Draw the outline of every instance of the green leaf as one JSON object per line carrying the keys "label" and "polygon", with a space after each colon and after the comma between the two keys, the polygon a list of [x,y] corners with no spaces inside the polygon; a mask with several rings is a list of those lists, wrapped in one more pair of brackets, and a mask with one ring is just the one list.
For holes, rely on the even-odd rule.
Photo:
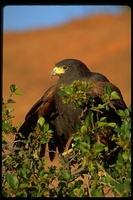
{"label": "green leaf", "polygon": [[34,159],[38,159],[39,158],[37,154],[33,154]]}
{"label": "green leaf", "polygon": [[124,188],[125,190],[130,191],[131,189],[131,180],[124,180]]}
{"label": "green leaf", "polygon": [[8,113],[10,113],[15,109],[13,108],[9,108],[8,111]]}
{"label": "green leaf", "polygon": [[13,84],[10,86],[10,90],[13,94],[17,88],[15,84]]}
{"label": "green leaf", "polygon": [[89,146],[90,148],[89,144],[85,143],[86,142],[81,142],[79,146],[78,147],[81,151],[85,153],[85,152],[88,153],[89,151]]}
{"label": "green leaf", "polygon": [[97,153],[103,151],[105,146],[103,143],[95,143],[94,148],[94,149]]}
{"label": "green leaf", "polygon": [[78,197],[83,197],[83,193],[84,195],[83,190],[82,188],[75,188],[73,191],[75,196]]}
{"label": "green leaf", "polygon": [[102,121],[106,122],[106,117],[101,117],[100,120],[101,123]]}
{"label": "green leaf", "polygon": [[123,125],[125,133],[128,132],[128,131],[130,127],[129,126],[129,122],[127,121],[123,121]]}
{"label": "green leaf", "polygon": [[118,162],[122,165],[124,161],[121,153],[119,153],[118,156]]}
{"label": "green leaf", "polygon": [[15,84],[12,84],[10,87],[10,91],[15,94],[18,95],[22,95],[22,93]]}
{"label": "green leaf", "polygon": [[76,179],[74,183],[75,185],[73,186],[80,188],[83,183],[83,181],[81,180],[77,180],[76,182]]}
{"label": "green leaf", "polygon": [[29,187],[29,183],[28,182],[24,182],[20,184],[20,188],[24,188],[22,189],[27,188]]}
{"label": "green leaf", "polygon": [[12,99],[8,99],[7,103],[17,103]]}
{"label": "green leaf", "polygon": [[79,125],[78,124],[74,122],[74,129],[77,130],[79,129]]}
{"label": "green leaf", "polygon": [[128,117],[130,115],[129,110],[130,109],[125,109],[125,116]]}
{"label": "green leaf", "polygon": [[69,172],[64,170],[61,175],[62,177],[61,178],[62,180],[66,180],[66,181],[70,179],[70,173]]}
{"label": "green leaf", "polygon": [[122,155],[122,156],[124,160],[125,161],[126,161],[131,158],[131,156],[130,152],[124,152]]}
{"label": "green leaf", "polygon": [[89,120],[91,123],[92,125],[94,121],[93,119],[94,113],[90,111],[88,115],[89,119]]}
{"label": "green leaf", "polygon": [[41,138],[40,142],[43,144],[47,143],[49,140],[48,138],[43,138],[45,137]]}
{"label": "green leaf", "polygon": [[20,90],[16,89],[14,93],[14,94],[18,95],[22,95],[23,94]]}
{"label": "green leaf", "polygon": [[98,104],[97,109],[104,109],[106,107],[104,105],[100,104]]}
{"label": "green leaf", "polygon": [[98,127],[100,127],[108,125],[108,123],[106,122],[98,122]]}
{"label": "green leaf", "polygon": [[68,85],[67,87],[66,85],[65,91],[68,95],[73,93],[73,88]]}
{"label": "green leaf", "polygon": [[27,171],[29,171],[29,167],[28,164],[24,163],[22,164],[22,168],[20,168],[19,172],[19,176],[24,179],[27,180],[28,180],[30,175],[32,175]]}
{"label": "green leaf", "polygon": [[12,174],[13,173],[8,173],[7,176],[7,181],[9,185],[13,188],[17,188],[18,186],[19,181],[18,181],[17,177]]}
{"label": "green leaf", "polygon": [[124,186],[122,182],[122,184],[118,184],[114,182],[114,184],[115,190],[120,192],[121,194],[124,190]]}
{"label": "green leaf", "polygon": [[85,81],[83,81],[81,82],[84,89],[87,89],[88,85],[89,84]]}
{"label": "green leaf", "polygon": [[43,124],[44,126],[45,120],[43,117],[39,117],[38,122],[38,123],[42,128]]}
{"label": "green leaf", "polygon": [[34,186],[34,190],[30,190],[29,192],[31,195],[31,197],[37,197],[37,192],[38,192],[36,188]]}
{"label": "green leaf", "polygon": [[109,111],[109,106],[107,105],[105,106],[107,111]]}
{"label": "green leaf", "polygon": [[110,85],[107,84],[105,87],[105,93],[109,95],[110,95],[111,91],[111,89]]}
{"label": "green leaf", "polygon": [[117,112],[121,117],[125,117],[125,112],[122,110],[118,110]]}
{"label": "green leaf", "polygon": [[109,127],[116,127],[116,123],[112,122],[111,122],[106,125]]}
{"label": "green leaf", "polygon": [[45,124],[44,129],[44,131],[45,133],[49,131],[49,124],[47,124],[49,123]]}
{"label": "green leaf", "polygon": [[117,144],[124,149],[126,149],[129,144],[128,142],[122,141],[117,141],[116,144]]}
{"label": "green leaf", "polygon": [[91,192],[91,197],[103,197],[103,193],[100,191],[96,189],[93,189]]}
{"label": "green leaf", "polygon": [[91,137],[87,134],[85,135],[84,136],[84,141],[86,141],[88,145],[90,145]]}
{"label": "green leaf", "polygon": [[110,100],[115,100],[120,99],[120,98],[119,94],[115,91],[114,91],[110,93],[112,94],[111,95]]}
{"label": "green leaf", "polygon": [[87,128],[89,124],[89,117],[88,115],[85,119],[84,123]]}
{"label": "green leaf", "polygon": [[63,97],[66,96],[66,92],[62,90],[61,90],[58,92],[59,96]]}
{"label": "green leaf", "polygon": [[73,136],[74,141],[80,140],[81,137],[79,135],[75,134]]}
{"label": "green leaf", "polygon": [[85,134],[86,132],[87,134],[87,128],[84,124],[81,128],[81,133]]}

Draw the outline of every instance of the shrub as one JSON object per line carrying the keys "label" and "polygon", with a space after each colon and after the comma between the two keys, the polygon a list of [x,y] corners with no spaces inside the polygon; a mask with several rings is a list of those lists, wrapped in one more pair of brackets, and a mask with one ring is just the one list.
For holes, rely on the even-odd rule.
{"label": "shrub", "polygon": [[[21,125],[15,126],[12,125],[12,113],[14,109],[8,105],[15,102],[12,96],[21,94],[18,87],[11,85],[10,88],[10,95],[6,102],[2,101],[2,196],[5,197],[104,197],[109,195],[116,197],[131,197],[131,121],[130,117],[131,107],[124,110],[119,110],[117,111],[123,123],[119,126],[114,122],[107,122],[106,116],[98,117],[96,122],[94,119],[94,113],[100,113],[103,108],[108,110],[108,105],[106,99],[112,98],[114,99],[119,98],[116,92],[111,93],[107,87],[106,89],[103,103],[95,107],[91,98],[90,100],[91,104],[91,108],[87,115],[82,114],[83,122],[81,126],[75,125],[76,133],[72,135],[72,148],[60,155],[59,154],[60,163],[59,167],[53,165],[47,168],[45,167],[47,162],[46,157],[41,158],[37,157],[40,150],[40,144],[47,144],[52,134],[52,130],[51,130],[43,117],[39,117],[37,125],[33,133],[29,135],[28,140],[24,142],[30,146],[24,150],[20,150],[16,156],[13,147],[13,142],[6,142],[5,135],[11,136],[15,134]],[[88,86],[84,81],[82,84],[76,83],[70,86],[62,86],[61,95],[65,104],[72,100],[76,107],[81,106],[84,102],[86,98],[90,98],[86,92]],[[111,130],[113,130],[115,134],[109,136],[110,141],[114,141],[117,145],[110,151],[107,145],[99,141],[98,137]],[[108,163],[108,159],[119,149],[119,152],[116,157],[116,162],[112,163]],[[77,94],[75,87],[79,89],[80,86],[80,92]],[[84,177],[86,177],[87,181],[84,185]]]}

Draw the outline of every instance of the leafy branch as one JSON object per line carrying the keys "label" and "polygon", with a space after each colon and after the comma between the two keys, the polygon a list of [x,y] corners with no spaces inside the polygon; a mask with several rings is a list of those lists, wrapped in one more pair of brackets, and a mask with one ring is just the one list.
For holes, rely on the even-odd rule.
{"label": "leafy branch", "polygon": [[[122,122],[120,126],[114,122],[108,122],[107,118],[104,114],[103,109],[108,110],[111,105],[110,103],[112,99],[119,99],[118,93],[111,91],[109,87],[105,88],[105,94],[103,94],[101,101],[97,106],[89,93],[93,87],[93,85],[82,82],[75,82],[71,85],[62,86],[60,94],[62,97],[64,103],[72,102],[76,107],[80,107],[83,105],[84,108],[81,114],[82,123],[80,127],[75,124],[76,133],[73,134],[71,140],[71,149],[69,149],[59,156],[59,166],[52,165],[47,168],[47,161],[45,157],[39,157],[39,155],[41,144],[47,145],[52,136],[53,132],[48,124],[43,117],[39,117],[37,125],[33,133],[29,135],[28,140],[23,142],[28,146],[24,149],[18,149],[17,156],[14,152],[16,151],[12,147],[13,143],[10,143],[5,140],[5,134],[14,134],[20,126],[12,127],[12,117],[13,108],[8,108],[10,103],[15,103],[12,96],[21,94],[17,86],[11,85],[10,90],[11,94],[6,102],[2,102],[2,171],[2,196],[5,197],[105,197],[110,192],[113,197],[131,197],[131,119],[130,115],[131,111],[131,106],[124,110],[115,110],[120,117]],[[107,142],[109,140],[117,145],[110,149]],[[90,109],[86,110],[88,98],[90,103]],[[112,156],[114,162],[108,163]],[[85,185],[84,180],[85,175],[87,180]],[[114,134],[109,134],[112,130]],[[31,143],[31,137],[34,142]]]}

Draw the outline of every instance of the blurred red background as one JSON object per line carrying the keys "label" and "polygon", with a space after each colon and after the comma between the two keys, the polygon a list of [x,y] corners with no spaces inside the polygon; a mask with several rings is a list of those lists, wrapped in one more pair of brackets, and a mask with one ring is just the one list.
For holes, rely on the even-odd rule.
{"label": "blurred red background", "polygon": [[24,120],[25,115],[32,105],[40,98],[47,88],[56,82],[58,78],[56,76],[51,80],[50,74],[56,62],[66,58],[76,58],[83,61],[90,69],[92,71],[96,71],[102,73],[109,78],[110,81],[119,87],[123,95],[125,101],[128,106],[131,102],[131,14],[129,9],[128,11],[117,15],[107,15],[103,14],[74,20],[66,24],[52,28],[43,29],[24,32],[3,33],[3,95],[4,99],[8,98],[10,92],[8,87],[12,84],[16,84],[23,93],[23,96],[14,97],[16,104],[10,105],[15,107],[13,123],[16,125]]}

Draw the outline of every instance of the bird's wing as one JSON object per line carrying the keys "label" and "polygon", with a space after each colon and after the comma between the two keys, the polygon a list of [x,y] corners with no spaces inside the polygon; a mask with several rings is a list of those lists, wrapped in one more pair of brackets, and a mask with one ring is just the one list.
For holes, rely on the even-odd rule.
{"label": "bird's wing", "polygon": [[57,85],[54,85],[50,87],[43,95],[31,108],[27,114],[25,118],[25,120],[26,120],[36,113],[38,113],[38,116],[44,116],[44,117],[46,116],[53,110],[54,106],[54,94],[55,86]]}
{"label": "bird's wing", "polygon": [[55,108],[54,101],[54,95],[55,85],[54,85],[50,87],[44,94],[32,107],[27,114],[24,122],[18,131],[18,132],[22,133],[25,137],[27,139],[29,133],[33,131],[37,123],[38,118],[41,116],[44,116],[42,117],[46,118],[53,112]]}
{"label": "bird's wing", "polygon": [[[54,94],[55,86],[57,85],[54,85],[50,87],[44,94],[32,107],[27,114],[24,122],[18,131],[18,133],[15,138],[15,141],[14,146],[18,148],[19,147],[25,146],[23,142],[16,142],[19,140],[23,140],[19,133],[20,133],[25,137],[23,138],[27,140],[30,133],[33,132],[35,127],[36,127],[38,118],[41,116],[43,116],[46,120],[46,122],[50,123],[50,119],[51,115],[53,116],[57,114],[56,111],[54,101]],[[54,129],[53,137],[54,138],[50,140],[48,146],[49,144],[49,150],[54,151],[56,151],[56,147],[60,144],[56,144],[59,142],[58,141],[55,135],[57,135],[56,130],[55,131]],[[45,153],[45,143],[44,145],[42,144],[41,152],[40,153],[41,155]],[[50,157],[52,161],[53,160],[55,155],[55,153],[50,153]],[[53,128],[55,129],[55,127],[51,127]],[[53,142],[54,139],[54,144]]]}
{"label": "bird's wing", "polygon": [[[127,107],[122,96],[121,92],[119,88],[113,84],[109,82],[104,81],[99,81],[94,83],[94,87],[92,87],[92,93],[94,96],[95,101],[96,99],[96,105],[98,105],[98,103],[102,103],[101,97],[102,99],[105,94],[105,89],[107,85],[111,87],[110,88],[111,90],[109,91],[110,95],[111,95],[113,91],[116,91],[118,95],[118,97],[115,92],[114,94],[113,92],[115,98],[113,100],[113,98],[108,100],[108,108],[110,109],[104,109],[102,110],[102,114],[99,114],[99,116],[103,116],[106,117],[107,121],[110,122],[114,122],[119,126],[121,126],[122,122],[122,120],[117,111],[119,110],[123,110],[127,109]],[[109,164],[110,163],[111,165],[113,161],[114,162],[117,157],[119,150],[120,152],[121,147],[120,147],[116,144],[115,140],[110,140],[110,137],[113,133],[114,135],[118,134],[113,130],[115,129],[109,129],[106,133],[102,134],[102,132],[98,133],[96,137],[99,141],[108,146],[110,152],[112,152],[110,156],[105,155],[104,157],[104,161]],[[120,98],[118,98],[119,95]]]}

